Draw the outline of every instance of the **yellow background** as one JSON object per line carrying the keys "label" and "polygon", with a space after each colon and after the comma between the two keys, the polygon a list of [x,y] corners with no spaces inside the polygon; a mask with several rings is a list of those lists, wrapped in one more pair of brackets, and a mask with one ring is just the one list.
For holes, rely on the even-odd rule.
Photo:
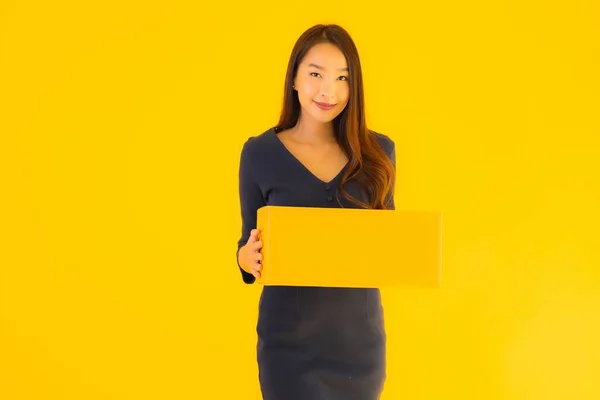
{"label": "yellow background", "polygon": [[259,399],[255,353],[258,286],[243,286],[234,258],[240,227],[236,177],[242,141],[274,125],[280,110],[283,80],[290,49],[302,31],[317,22],[339,22],[353,34],[363,61],[369,126],[396,140],[398,165],[397,207],[444,211],[444,287],[438,291],[383,291],[389,339],[388,381],[383,399],[600,399],[600,337],[599,175],[600,11],[596,1],[445,1],[401,3],[295,2],[205,3],[201,1],[125,2],[12,1],[0,4],[0,399]]}

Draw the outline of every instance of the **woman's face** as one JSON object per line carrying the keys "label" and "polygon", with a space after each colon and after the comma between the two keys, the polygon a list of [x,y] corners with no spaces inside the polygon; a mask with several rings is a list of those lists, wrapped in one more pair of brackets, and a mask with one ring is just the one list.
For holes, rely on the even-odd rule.
{"label": "woman's face", "polygon": [[323,43],[314,46],[308,51],[298,68],[294,82],[294,87],[297,92],[303,113],[308,114],[315,119],[322,122],[330,122],[342,112],[348,103],[349,95],[349,79],[347,62],[343,54],[336,46],[329,43]]}

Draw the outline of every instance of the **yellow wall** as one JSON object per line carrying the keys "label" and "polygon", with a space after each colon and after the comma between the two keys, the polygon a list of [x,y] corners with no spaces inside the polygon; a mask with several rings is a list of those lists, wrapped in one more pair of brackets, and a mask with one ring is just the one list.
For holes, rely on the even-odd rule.
{"label": "yellow wall", "polygon": [[339,22],[355,36],[364,66],[370,126],[396,140],[399,177],[397,208],[435,209],[444,211],[444,289],[429,291],[384,291],[389,341],[389,376],[384,399],[600,399],[600,350],[599,173],[600,11],[596,1],[468,1],[401,4],[395,10],[368,2],[363,6],[335,2],[220,4],[191,1],[135,2],[58,2],[4,1],[0,8],[0,398],[8,400],[85,399],[259,399],[255,355],[256,306],[260,287],[243,285],[233,259],[240,228],[237,192],[238,157],[243,140],[272,126],[278,116],[287,57],[297,36],[315,22]]}

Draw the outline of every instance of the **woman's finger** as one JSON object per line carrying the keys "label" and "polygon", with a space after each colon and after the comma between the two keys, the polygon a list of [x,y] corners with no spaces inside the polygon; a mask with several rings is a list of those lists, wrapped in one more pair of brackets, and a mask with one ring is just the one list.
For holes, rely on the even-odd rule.
{"label": "woman's finger", "polygon": [[252,231],[251,229],[249,241],[251,243],[255,242],[259,240],[258,236],[260,232],[260,230],[258,229],[253,229]]}

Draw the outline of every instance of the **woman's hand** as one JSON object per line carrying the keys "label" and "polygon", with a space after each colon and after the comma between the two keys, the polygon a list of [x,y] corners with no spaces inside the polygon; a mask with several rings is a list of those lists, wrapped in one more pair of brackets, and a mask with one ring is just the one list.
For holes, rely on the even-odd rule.
{"label": "woman's hand", "polygon": [[263,255],[260,252],[263,245],[258,236],[260,234],[260,230],[254,229],[250,232],[250,236],[247,242],[240,250],[238,254],[238,262],[242,269],[258,278],[261,276],[260,272],[262,268],[261,264]]}

